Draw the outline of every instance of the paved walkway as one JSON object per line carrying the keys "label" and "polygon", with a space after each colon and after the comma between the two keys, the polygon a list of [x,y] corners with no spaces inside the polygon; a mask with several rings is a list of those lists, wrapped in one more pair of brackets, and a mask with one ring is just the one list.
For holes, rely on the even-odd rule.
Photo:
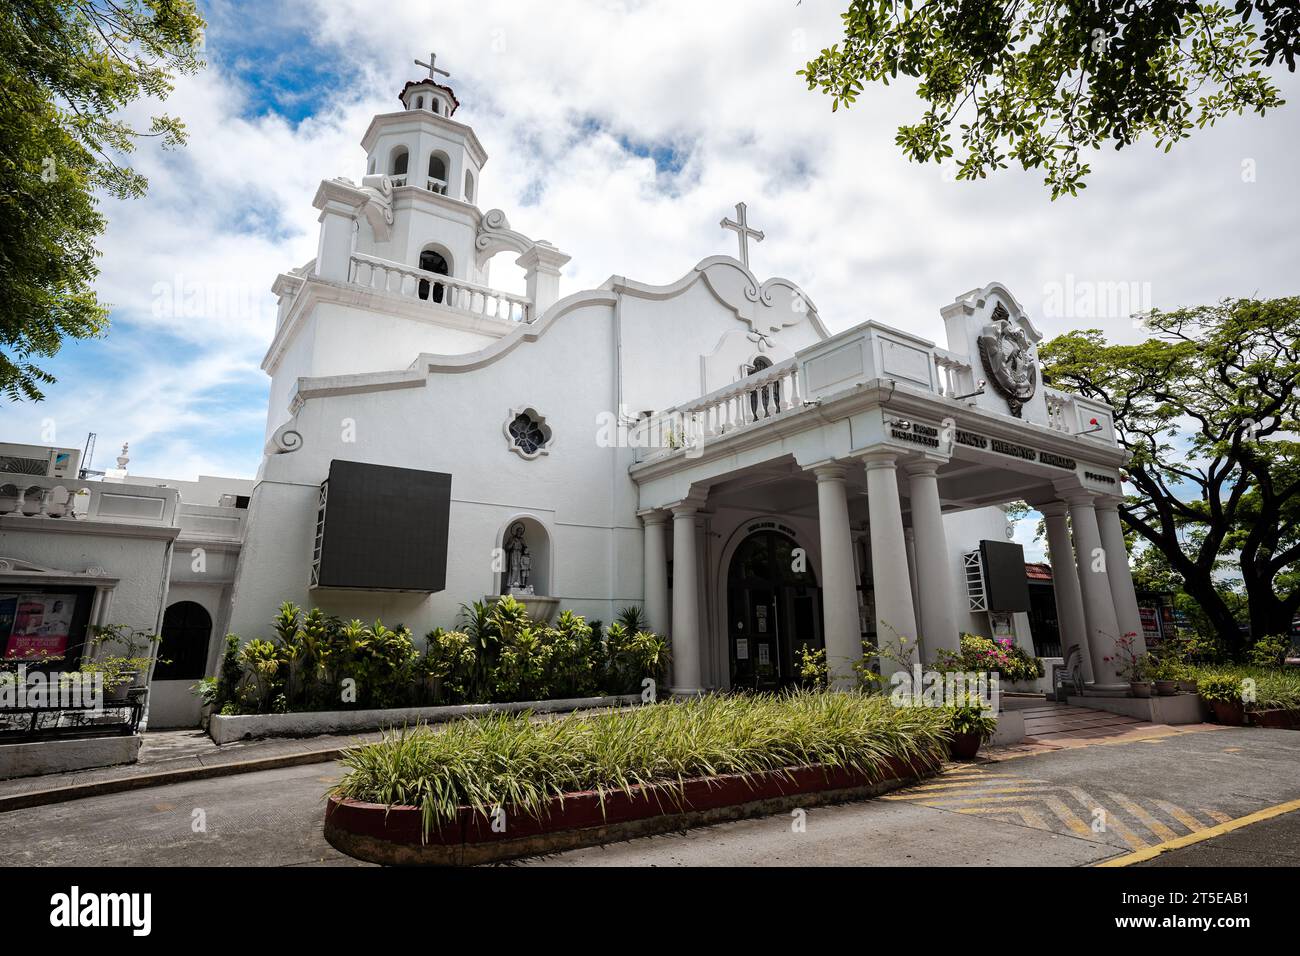
{"label": "paved walkway", "polygon": [[1025,718],[1025,742],[1031,744],[1044,744],[1060,747],[1086,745],[1109,740],[1141,739],[1211,729],[1217,725],[1199,724],[1173,726],[1153,723],[1134,717],[1075,705],[1038,701],[1015,707]]}
{"label": "paved walkway", "polygon": [[228,768],[247,761],[293,759],[303,762],[316,758],[321,762],[333,762],[341,749],[359,742],[378,740],[382,735],[378,732],[343,735],[324,735],[306,738],[277,738],[233,742],[218,747],[205,732],[197,730],[152,731],[145,734],[137,762],[132,764],[0,781],[0,799],[59,789],[115,784],[170,772],[203,772],[218,768]]}

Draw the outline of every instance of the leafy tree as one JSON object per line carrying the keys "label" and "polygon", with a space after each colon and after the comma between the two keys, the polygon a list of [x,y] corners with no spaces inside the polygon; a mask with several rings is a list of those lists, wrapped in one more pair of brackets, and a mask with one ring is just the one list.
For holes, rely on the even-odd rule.
{"label": "leafy tree", "polygon": [[1283,104],[1276,87],[1259,68],[1282,60],[1292,72],[1300,42],[1300,11],[1287,0],[1237,0],[1233,6],[1177,0],[922,0],[852,0],[844,17],[844,40],[824,50],[799,72],[812,88],[831,96],[833,109],[854,104],[868,82],[888,83],[902,75],[920,80],[916,91],[927,107],[918,124],[900,126],[896,140],[910,160],[942,162],[953,155],[953,126],[958,123],[963,151],[956,178],[978,179],[1014,160],[1027,170],[1043,168],[1053,199],[1066,192],[1076,194],[1090,170],[1082,152],[1112,143],[1119,150],[1149,132],[1166,151],[1196,128],[1250,109],[1259,114]]}
{"label": "leafy tree", "polygon": [[148,130],[137,130],[120,112],[140,98],[166,98],[173,73],[194,73],[201,64],[197,56],[204,24],[190,0],[10,0],[0,9],[0,138],[4,143],[0,185],[0,389],[11,401],[43,399],[41,387],[55,381],[35,360],[56,354],[64,339],[102,335],[107,326],[107,310],[94,295],[93,282],[98,273],[94,242],[106,226],[96,198],[101,193],[119,198],[140,197],[148,187],[144,177],[123,163],[140,138],[158,138],[165,148],[184,143],[184,125],[168,115],[154,116]]}
{"label": "leafy tree", "polygon": [[1295,440],[1300,399],[1300,296],[1270,300],[1228,299],[1217,305],[1150,313],[1144,322],[1156,335],[1139,345],[1110,345],[1098,330],[1073,331],[1055,338],[1041,350],[1046,382],[1113,405],[1117,438],[1132,454],[1126,478],[1136,491],[1119,509],[1126,525],[1159,551],[1211,622],[1226,650],[1239,657],[1243,642],[1230,596],[1223,589],[1222,565],[1229,560],[1240,575],[1251,630],[1255,635],[1286,634],[1300,604],[1300,443]]}

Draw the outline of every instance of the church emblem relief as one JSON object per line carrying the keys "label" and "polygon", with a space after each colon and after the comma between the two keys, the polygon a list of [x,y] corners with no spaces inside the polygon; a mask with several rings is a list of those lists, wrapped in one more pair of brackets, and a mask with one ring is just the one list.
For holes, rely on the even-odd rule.
{"label": "church emblem relief", "polygon": [[1037,382],[1037,365],[1028,336],[1023,329],[1011,322],[1007,308],[998,302],[992,315],[992,323],[982,331],[977,340],[983,366],[988,379],[1007,401],[1012,415],[1021,418],[1023,405],[1034,395]]}

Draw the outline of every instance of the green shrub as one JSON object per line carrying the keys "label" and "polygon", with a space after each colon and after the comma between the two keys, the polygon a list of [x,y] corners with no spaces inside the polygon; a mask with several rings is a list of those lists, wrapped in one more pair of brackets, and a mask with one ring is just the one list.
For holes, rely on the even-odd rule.
{"label": "green shrub", "polygon": [[667,681],[670,657],[668,641],[648,631],[628,632],[619,621],[607,628],[606,645],[607,662],[605,689],[611,694],[632,694],[641,692],[645,678],[653,680],[661,689]]}
{"label": "green shrub", "polygon": [[[1242,701],[1248,710],[1287,709],[1300,709],[1300,672],[1292,669],[1265,668],[1239,665],[1214,665],[1200,667],[1190,666],[1190,674],[1198,683],[1198,693],[1208,701]],[[1248,694],[1252,699],[1243,699]]]}
{"label": "green shrub", "polygon": [[1249,663],[1255,667],[1268,668],[1279,668],[1283,666],[1287,654],[1291,647],[1289,638],[1278,635],[1260,637],[1249,650],[1247,655]]}
{"label": "green shrub", "polygon": [[807,644],[802,644],[798,652],[798,657],[795,665],[798,675],[800,686],[812,689],[826,688],[829,682],[829,669],[825,649],[810,650]]}
{"label": "green shrub", "polygon": [[[611,642],[573,611],[563,611],[552,628],[530,618],[526,606],[510,595],[498,600],[462,605],[460,629],[430,631],[420,650],[408,628],[341,620],[317,608],[305,613],[295,604],[284,602],[272,623],[274,639],[250,641],[241,648],[238,636],[229,635],[216,688],[194,688],[220,712],[272,712],[513,701],[592,696],[627,685],[626,693],[640,690],[644,676],[663,682],[667,673],[668,650],[664,640],[646,632],[624,633],[618,625],[610,625]],[[622,612],[627,620],[637,619],[639,608]]]}
{"label": "green shrub", "polygon": [[447,631],[440,627],[426,635],[426,649],[417,669],[430,683],[430,702],[437,704],[458,704],[470,701],[477,668],[477,652],[468,635],[460,631]]}
{"label": "green shrub", "polygon": [[341,759],[348,772],[332,792],[338,796],[381,804],[420,806],[426,833],[455,819],[459,806],[469,806],[486,815],[498,805],[540,817],[549,798],[574,791],[629,792],[634,785],[654,783],[677,789],[685,778],[723,774],[757,774],[805,764],[853,768],[873,780],[882,779],[891,759],[933,763],[943,759],[952,734],[952,712],[942,708],[893,707],[886,698],[855,693],[801,691],[782,695],[718,695],[535,722],[526,715],[503,715],[452,722],[435,732],[423,726],[387,734],[381,742],[349,749]]}
{"label": "green shrub", "polygon": [[1198,692],[1201,697],[1210,702],[1233,703],[1242,703],[1242,684],[1240,678],[1232,674],[1210,672],[1198,676]]}

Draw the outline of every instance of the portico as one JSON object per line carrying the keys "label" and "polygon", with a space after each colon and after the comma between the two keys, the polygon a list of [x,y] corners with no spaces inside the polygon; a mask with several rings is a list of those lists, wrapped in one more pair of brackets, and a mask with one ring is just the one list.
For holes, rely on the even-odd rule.
{"label": "portico", "polygon": [[[872,321],[808,347],[752,377],[666,411],[644,423],[645,446],[632,467],[645,531],[645,592],[651,620],[670,618],[676,691],[733,687],[747,660],[761,652],[778,674],[765,683],[783,683],[799,643],[823,648],[837,683],[850,684],[864,639],[887,651],[876,663],[887,674],[910,658],[930,662],[941,650],[957,648],[960,632],[972,630],[973,582],[965,581],[948,530],[955,515],[1026,499],[1047,517],[1050,554],[1058,575],[1058,608],[1069,665],[1100,693],[1118,688],[1116,642],[1124,633],[1142,634],[1116,503],[1124,454],[1115,441],[1108,407],[1039,385],[1017,399],[987,386],[992,358],[975,349],[948,349]],[[948,309],[950,342],[977,344],[980,334],[1007,322],[1027,344],[1035,375],[1037,333],[1005,288],[992,286],[962,296]],[[736,573],[731,561],[748,536],[771,531],[788,540],[807,577],[794,584]],[[817,594],[816,619],[799,624],[780,596],[781,588],[801,586]],[[656,428],[678,435],[676,446],[655,445]],[[751,614],[755,590],[772,609]]]}

